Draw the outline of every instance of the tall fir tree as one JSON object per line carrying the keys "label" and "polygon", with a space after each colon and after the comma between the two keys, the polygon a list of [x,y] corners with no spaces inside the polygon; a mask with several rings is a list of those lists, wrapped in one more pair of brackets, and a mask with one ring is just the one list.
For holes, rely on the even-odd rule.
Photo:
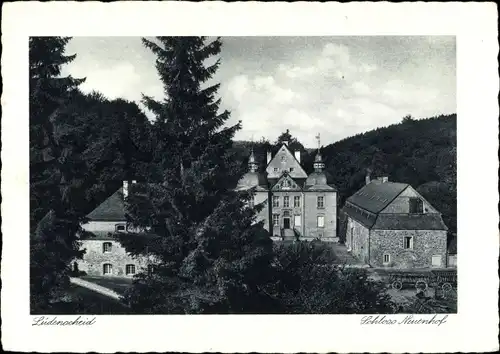
{"label": "tall fir tree", "polygon": [[66,45],[71,38],[64,37],[30,37],[29,44],[30,99],[30,236],[30,281],[31,309],[33,313],[49,311],[51,304],[69,284],[70,261],[81,255],[76,237],[78,222],[71,208],[71,181],[75,168],[66,162],[70,151],[60,142],[55,126],[55,122],[61,114],[65,114],[72,97],[82,80],[61,76],[61,67],[74,59],[76,55],[68,56],[64,54]]}
{"label": "tall fir tree", "polygon": [[220,38],[209,42],[205,37],[156,37],[156,39],[143,39],[143,44],[156,55],[156,67],[164,87],[165,98],[160,102],[144,96],[144,103],[156,116],[153,128],[154,140],[156,145],[153,163],[156,172],[151,175],[153,183],[142,185],[142,193],[132,191],[127,201],[130,221],[136,226],[150,229],[157,237],[154,242],[133,242],[133,234],[121,238],[133,253],[153,255],[157,262],[154,272],[139,274],[125,299],[135,311],[145,313],[236,313],[261,312],[264,306],[272,307],[263,289],[271,277],[272,242],[260,223],[255,223],[255,210],[245,206],[250,193],[243,195],[231,189],[243,173],[242,166],[231,153],[232,139],[241,124],[225,127],[230,112],[219,113],[220,99],[215,98],[220,84],[207,85],[219,66],[219,59],[213,65],[206,65],[207,61],[220,53],[222,44]]}

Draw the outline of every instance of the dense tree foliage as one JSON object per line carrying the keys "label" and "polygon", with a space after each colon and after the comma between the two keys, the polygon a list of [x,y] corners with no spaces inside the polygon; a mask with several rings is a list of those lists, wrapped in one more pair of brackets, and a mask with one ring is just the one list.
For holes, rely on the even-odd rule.
{"label": "dense tree foliage", "polygon": [[269,294],[275,293],[280,300],[274,312],[293,314],[334,314],[391,313],[395,311],[394,305],[385,289],[385,284],[370,279],[366,270],[345,268],[335,265],[335,255],[330,245],[319,242],[297,242],[291,245],[276,245],[275,279],[274,288],[268,290]]}
{"label": "dense tree foliage", "polygon": [[85,215],[117,188],[123,179],[130,175],[145,176],[147,163],[151,159],[149,134],[150,124],[135,103],[118,100],[110,101],[97,93],[86,95],[78,90],[78,85],[84,80],[61,76],[61,67],[74,59],[76,55],[66,56],[64,50],[69,38],[49,37],[32,37],[30,41],[30,226],[31,233],[30,254],[31,305],[34,312],[51,311],[50,306],[69,287],[70,261],[81,256],[77,235]]}
{"label": "dense tree foliage", "polygon": [[326,169],[332,176],[343,200],[353,194],[364,185],[366,173],[369,169],[373,177],[382,176],[388,176],[390,181],[408,183],[419,190],[443,215],[444,221],[452,232],[456,232],[456,114],[420,120],[406,119],[402,123],[356,135],[327,146],[322,151],[325,159]]}
{"label": "dense tree foliage", "polygon": [[[150,183],[142,186],[140,192],[134,192],[128,200],[130,222],[138,227],[149,229],[159,237],[153,246],[132,250],[133,253],[153,254],[158,262],[153,273],[140,275],[125,298],[136,311],[150,313],[201,313],[224,312],[229,313],[260,312],[267,304],[258,288],[266,282],[266,274],[272,260],[272,242],[260,223],[254,223],[255,210],[245,207],[245,198],[232,189],[244,171],[231,150],[233,135],[241,126],[224,127],[230,112],[219,112],[220,99],[215,98],[219,85],[205,85],[219,67],[219,61],[205,67],[205,61],[219,54],[221,46],[220,38],[209,43],[205,38],[191,37],[159,37],[151,41],[143,38],[143,44],[157,55],[156,67],[164,86],[165,96],[164,101],[156,101],[149,97],[144,98],[145,104],[156,116],[152,131],[155,144]],[[122,238],[126,245],[138,247],[138,243],[126,242],[129,235]]]}
{"label": "dense tree foliage", "polygon": [[67,112],[73,94],[82,80],[77,80],[70,77],[61,77],[61,66],[73,60],[76,56],[65,56],[64,51],[69,38],[55,37],[42,38],[33,36],[29,41],[30,105],[30,115],[29,119],[30,133],[30,278],[31,312],[47,311],[51,302],[68,284],[68,263],[80,254],[75,234],[78,226],[77,217],[71,207],[72,201],[71,197],[72,187],[69,182],[72,178],[73,168],[67,161],[70,152],[58,138],[55,123],[59,116]]}

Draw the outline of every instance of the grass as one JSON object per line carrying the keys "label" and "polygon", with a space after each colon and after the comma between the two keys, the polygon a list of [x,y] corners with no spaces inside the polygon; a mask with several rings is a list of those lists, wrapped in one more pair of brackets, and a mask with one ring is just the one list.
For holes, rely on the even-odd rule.
{"label": "grass", "polygon": [[132,278],[126,278],[98,276],[81,276],[80,278],[83,280],[88,281],[107,288],[112,290],[119,294],[123,294],[127,288],[132,285]]}
{"label": "grass", "polygon": [[63,301],[52,304],[52,308],[45,314],[62,315],[87,314],[101,315],[114,314],[126,314],[131,312],[126,306],[115,300],[95,292],[86,288],[71,284],[67,298]]}

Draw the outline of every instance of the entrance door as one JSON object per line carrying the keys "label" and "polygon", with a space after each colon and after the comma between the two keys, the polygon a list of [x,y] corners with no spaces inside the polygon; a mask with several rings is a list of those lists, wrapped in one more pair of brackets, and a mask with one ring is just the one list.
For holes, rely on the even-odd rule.
{"label": "entrance door", "polygon": [[290,218],[286,217],[283,219],[284,229],[290,229]]}

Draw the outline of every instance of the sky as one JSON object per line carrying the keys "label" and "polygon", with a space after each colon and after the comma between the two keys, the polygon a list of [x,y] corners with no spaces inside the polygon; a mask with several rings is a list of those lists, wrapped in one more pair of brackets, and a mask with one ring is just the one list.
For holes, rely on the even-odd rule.
{"label": "sky", "polygon": [[[321,145],[326,145],[353,135],[399,122],[408,114],[418,119],[444,114],[456,113],[456,42],[453,36],[394,36],[390,37],[372,36],[354,37],[342,36],[338,37],[222,37],[221,67],[211,81],[222,84],[218,94],[222,99],[221,108],[231,111],[229,125],[242,121],[242,128],[235,136],[236,140],[259,140],[263,137],[274,142],[279,134],[287,130],[307,147],[316,147],[315,135],[321,133]],[[144,109],[140,101],[143,94],[157,98],[163,98],[163,89],[154,65],[155,55],[141,44],[141,37],[73,37],[66,47],[66,54],[77,54],[76,59],[64,68],[64,73],[87,78],[81,89],[86,92],[98,91],[111,99],[119,97],[135,101]],[[150,112],[145,112],[151,120],[155,118]]]}

